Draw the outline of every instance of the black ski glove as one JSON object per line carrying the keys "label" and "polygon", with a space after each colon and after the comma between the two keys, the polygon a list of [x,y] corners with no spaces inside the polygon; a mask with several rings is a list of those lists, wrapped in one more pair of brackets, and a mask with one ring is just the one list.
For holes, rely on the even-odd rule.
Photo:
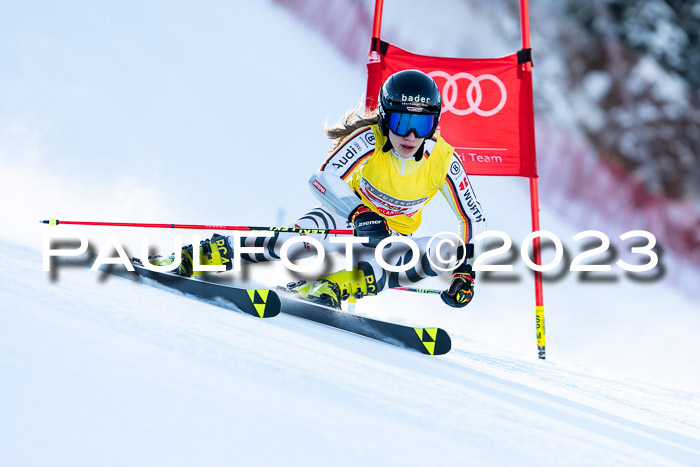
{"label": "black ski glove", "polygon": [[474,286],[475,274],[470,265],[466,264],[456,269],[453,273],[451,282],[448,289],[441,292],[440,296],[445,303],[450,306],[460,308],[465,306],[472,300],[474,293]]}
{"label": "black ski glove", "polygon": [[354,228],[354,236],[361,237],[368,237],[369,241],[363,244],[364,246],[375,247],[385,238],[391,236],[386,220],[380,215],[372,211],[364,205],[360,205],[350,214],[349,219]]}

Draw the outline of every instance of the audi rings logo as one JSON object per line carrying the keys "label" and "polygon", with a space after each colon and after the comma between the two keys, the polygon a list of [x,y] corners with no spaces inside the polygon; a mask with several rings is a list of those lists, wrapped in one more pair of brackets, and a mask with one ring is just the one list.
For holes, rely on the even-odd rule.
{"label": "audi rings logo", "polygon": [[[483,117],[488,117],[497,114],[505,105],[507,101],[507,93],[506,88],[502,81],[497,77],[491,74],[484,74],[477,77],[467,72],[460,72],[453,76],[443,71],[436,70],[427,74],[433,78],[439,77],[447,80],[442,88],[442,112],[450,112],[462,116],[474,113]],[[490,109],[483,109],[482,106],[484,94],[481,87],[481,82],[486,80],[491,81],[500,89],[500,99],[497,105]],[[460,92],[460,80],[469,82],[466,88],[466,99],[468,106],[465,108],[458,108],[457,103]]]}

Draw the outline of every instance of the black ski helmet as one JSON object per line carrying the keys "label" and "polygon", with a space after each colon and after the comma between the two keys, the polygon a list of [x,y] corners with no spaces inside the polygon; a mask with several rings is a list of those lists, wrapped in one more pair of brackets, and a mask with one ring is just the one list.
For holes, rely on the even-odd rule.
{"label": "black ski helmet", "polygon": [[432,137],[438,125],[441,111],[441,99],[440,92],[434,80],[426,74],[418,70],[411,69],[398,72],[391,75],[382,85],[379,93],[378,114],[378,123],[383,136],[389,137],[389,115],[393,112],[427,114],[436,116],[432,131],[426,136],[426,140]]}

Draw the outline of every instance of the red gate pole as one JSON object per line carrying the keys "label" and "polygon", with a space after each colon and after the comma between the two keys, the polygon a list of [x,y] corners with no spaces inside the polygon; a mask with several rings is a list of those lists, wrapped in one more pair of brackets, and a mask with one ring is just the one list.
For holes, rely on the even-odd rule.
{"label": "red gate pole", "polygon": [[[534,273],[535,284],[536,314],[536,331],[538,351],[538,356],[541,360],[546,358],[545,345],[545,333],[544,310],[542,283],[542,273],[536,270]],[[532,232],[540,231],[539,216],[538,177],[533,177],[529,179],[532,225]],[[522,42],[523,49],[530,49],[529,19],[528,6],[528,0],[520,0],[520,10]],[[534,263],[541,266],[541,245],[539,236],[533,239],[533,249]],[[525,72],[531,72],[531,62],[527,61],[523,65]]]}
{"label": "red gate pole", "polygon": [[380,37],[382,17],[383,7],[383,0],[375,0],[375,6],[373,24],[372,38],[376,38],[378,40]]}
{"label": "red gate pole", "polygon": [[[375,0],[375,6],[371,41],[369,55],[369,63],[373,64],[381,61],[381,56],[379,52],[381,39],[380,38],[383,7],[383,0]],[[372,85],[371,78],[370,80],[371,72],[368,77],[367,88],[365,99],[365,107],[367,111],[371,111],[375,109],[378,103],[375,96],[370,93]]]}

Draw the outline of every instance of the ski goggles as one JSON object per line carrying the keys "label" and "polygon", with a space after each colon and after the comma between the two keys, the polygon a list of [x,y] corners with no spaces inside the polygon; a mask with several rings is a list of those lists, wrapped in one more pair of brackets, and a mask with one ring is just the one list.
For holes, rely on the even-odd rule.
{"label": "ski goggles", "polygon": [[406,136],[413,131],[418,138],[424,138],[431,134],[434,129],[435,123],[437,116],[428,114],[414,114],[394,112],[389,114],[388,126],[390,130],[398,136]]}

